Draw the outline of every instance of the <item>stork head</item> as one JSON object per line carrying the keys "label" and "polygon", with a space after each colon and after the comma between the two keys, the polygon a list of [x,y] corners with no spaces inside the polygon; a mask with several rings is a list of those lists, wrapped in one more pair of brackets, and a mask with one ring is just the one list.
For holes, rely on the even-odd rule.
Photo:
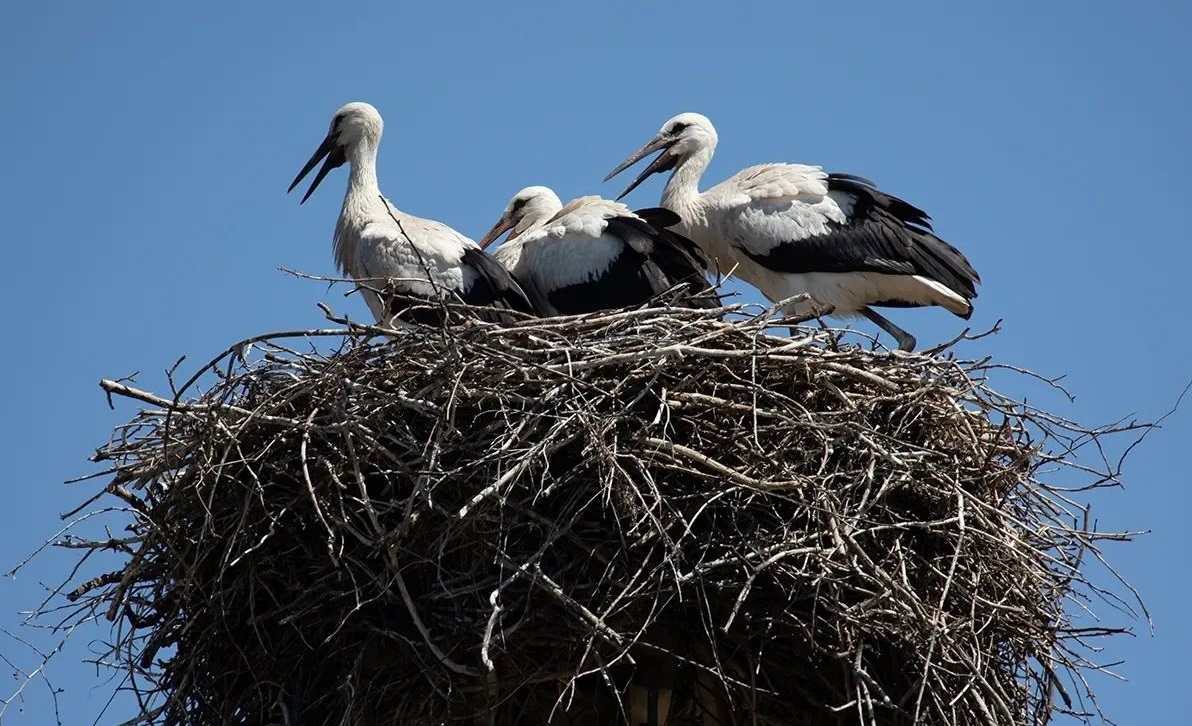
{"label": "stork head", "polygon": [[530,186],[518,191],[502,212],[502,216],[478,243],[483,248],[487,248],[505,231],[512,230],[506,241],[512,240],[530,228],[549,219],[562,209],[562,204],[558,196],[549,188],[542,186]]}
{"label": "stork head", "polygon": [[340,107],[333,116],[328,133],[318,148],[295,178],[287,191],[292,191],[320,160],[325,160],[301,201],[306,201],[328,173],[356,156],[356,151],[367,144],[375,148],[381,137],[383,128],[382,117],[372,105],[362,102],[353,102]]}
{"label": "stork head", "polygon": [[689,112],[677,115],[668,120],[654,137],[615,168],[604,178],[606,182],[651,153],[661,150],[658,156],[643,171],[616,199],[620,200],[651,175],[671,170],[699,151],[715,149],[718,139],[715,129],[708,118],[698,113]]}

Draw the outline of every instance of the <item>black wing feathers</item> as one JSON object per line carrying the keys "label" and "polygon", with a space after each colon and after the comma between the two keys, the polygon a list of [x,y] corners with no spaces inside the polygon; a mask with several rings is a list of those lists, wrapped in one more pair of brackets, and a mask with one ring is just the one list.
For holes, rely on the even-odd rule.
{"label": "black wing feathers", "polygon": [[[533,316],[545,315],[549,309],[537,290],[522,283],[490,256],[478,249],[464,248],[460,266],[472,268],[476,276],[469,288],[457,295],[459,301],[476,308],[473,313],[480,319],[497,323],[512,323],[522,319],[507,311],[515,311]],[[386,306],[389,313],[402,322],[434,326],[441,325],[447,310],[439,300],[391,290],[386,297]]]}
{"label": "black wing feathers", "polygon": [[518,317],[514,315],[502,314],[503,310],[514,311],[533,316],[545,314],[546,309],[540,300],[530,286],[523,285],[493,257],[479,249],[469,247],[464,249],[460,266],[472,267],[478,277],[469,288],[459,296],[466,304],[496,309],[478,311],[478,317],[493,322],[507,323],[516,321]]}
{"label": "black wing feathers", "polygon": [[626,249],[601,276],[595,279],[554,289],[546,293],[546,297],[559,312],[565,315],[575,315],[636,306],[648,301],[654,294],[649,282],[642,273],[640,257],[630,249]]}
{"label": "black wing feathers", "polygon": [[828,190],[846,192],[856,197],[870,199],[874,205],[890,212],[895,218],[904,223],[917,226],[928,231],[932,231],[931,218],[926,212],[903,200],[881,191],[873,181],[860,176],[842,173],[828,173]]}
{"label": "black wing feathers", "polygon": [[[651,276],[655,296],[680,285],[678,304],[696,308],[714,308],[720,305],[719,297],[706,277],[707,261],[702,251],[692,240],[666,228],[679,223],[681,219],[677,213],[661,208],[646,208],[633,212],[646,222],[645,230],[649,237],[649,253],[645,255],[644,266],[647,275]],[[610,219],[610,232],[614,228]]]}
{"label": "black wing feathers", "polygon": [[651,208],[634,212],[639,218],[620,216],[607,219],[607,233],[624,241],[625,247],[609,268],[592,281],[571,285],[551,291],[546,295],[553,306],[563,314],[577,314],[642,305],[671,290],[676,294],[667,303],[696,308],[713,308],[719,306],[719,299],[705,276],[706,262],[701,251],[690,239],[665,229],[682,221],[676,213],[660,208]]}
{"label": "black wing feathers", "polygon": [[975,286],[981,279],[962,253],[933,233],[930,218],[924,211],[898,198],[882,192],[866,179],[846,174],[828,174],[828,191],[848,194],[854,201],[848,221],[843,224],[830,224],[826,234],[778,245],[765,255],[749,254],[753,259],[767,268],[790,273],[827,272],[870,272],[892,274],[919,275],[937,281],[970,300],[977,297]]}
{"label": "black wing feathers", "polygon": [[670,210],[660,207],[653,207],[634,210],[634,214],[646,221],[651,226],[659,230],[679,224],[682,221],[680,215]]}

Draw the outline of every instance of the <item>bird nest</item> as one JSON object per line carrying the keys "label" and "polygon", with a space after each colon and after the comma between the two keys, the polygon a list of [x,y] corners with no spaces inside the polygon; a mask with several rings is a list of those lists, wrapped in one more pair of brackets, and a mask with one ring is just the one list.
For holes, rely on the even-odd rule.
{"label": "bird nest", "polygon": [[1088,638],[1111,631],[1074,628],[1065,604],[1097,594],[1078,568],[1097,538],[1086,526],[1086,513],[1055,483],[1066,466],[1092,486],[1114,482],[1117,469],[1076,464],[1075,449],[1102,436],[1005,398],[987,386],[993,364],[945,355],[874,352],[821,328],[803,328],[790,338],[770,334],[763,316],[723,320],[724,310],[652,309],[497,325],[476,322],[387,332],[359,325],[259,337],[233,347],[166,399],[108,380],[107,391],[149,405],[96,454],[112,465],[103,495],[121,498],[135,515],[126,535],[68,542],[74,548],[116,550],[121,566],[70,591],[81,618],[103,613],[117,624],[107,661],[123,668],[143,708],[138,722],[161,724],[816,724],[1036,724],[1060,711],[1085,712]]}

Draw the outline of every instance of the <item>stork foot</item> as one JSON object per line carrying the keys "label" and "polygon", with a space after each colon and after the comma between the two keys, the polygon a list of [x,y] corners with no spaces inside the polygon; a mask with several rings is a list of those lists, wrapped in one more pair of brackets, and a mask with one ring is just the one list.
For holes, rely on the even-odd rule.
{"label": "stork foot", "polygon": [[913,351],[917,344],[916,338],[894,324],[885,317],[867,307],[860,310],[861,314],[893,337],[897,341],[898,349],[905,352],[909,352]]}

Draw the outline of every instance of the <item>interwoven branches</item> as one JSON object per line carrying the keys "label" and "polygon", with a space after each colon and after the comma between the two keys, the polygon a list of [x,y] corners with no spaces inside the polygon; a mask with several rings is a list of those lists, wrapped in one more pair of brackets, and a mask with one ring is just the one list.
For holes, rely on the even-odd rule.
{"label": "interwoven branches", "polygon": [[301,334],[261,336],[247,362],[233,354],[211,366],[219,378],[206,392],[162,399],[111,381],[108,391],[150,404],[97,455],[114,466],[108,490],[135,510],[121,569],[78,587],[70,596],[119,623],[110,659],[124,666],[144,704],[144,722],[167,724],[270,723],[331,724],[548,723],[600,724],[668,718],[670,724],[1035,724],[1059,710],[1083,710],[1086,640],[1109,632],[1073,628],[1066,604],[1098,594],[1078,568],[1099,537],[1088,530],[1084,510],[1055,485],[1064,466],[1089,487],[1115,483],[1117,467],[1076,460],[1076,449],[1107,436],[1017,404],[986,386],[987,364],[935,355],[871,353],[818,329],[793,338],[771,336],[758,318],[724,322],[719,311],[663,309],[529,322],[510,328],[472,322],[452,329],[412,329],[386,340],[361,329],[311,332],[342,342],[333,354],[299,352]]}

